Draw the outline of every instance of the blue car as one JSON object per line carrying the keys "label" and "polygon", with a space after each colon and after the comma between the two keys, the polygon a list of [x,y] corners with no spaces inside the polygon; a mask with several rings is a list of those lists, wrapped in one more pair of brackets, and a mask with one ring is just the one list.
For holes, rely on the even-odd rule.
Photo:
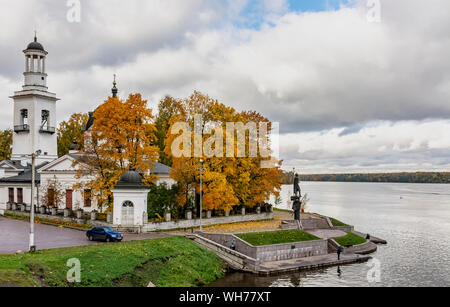
{"label": "blue car", "polygon": [[89,240],[92,241],[97,241],[116,242],[121,242],[123,239],[123,235],[114,231],[112,228],[103,226],[97,226],[87,231],[86,235]]}

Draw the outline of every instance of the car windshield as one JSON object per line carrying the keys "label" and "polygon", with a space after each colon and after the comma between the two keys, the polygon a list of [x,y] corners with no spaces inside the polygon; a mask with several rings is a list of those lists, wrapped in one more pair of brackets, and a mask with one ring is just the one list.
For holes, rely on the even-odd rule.
{"label": "car windshield", "polygon": [[108,227],[106,227],[103,229],[107,232],[114,232],[112,228]]}

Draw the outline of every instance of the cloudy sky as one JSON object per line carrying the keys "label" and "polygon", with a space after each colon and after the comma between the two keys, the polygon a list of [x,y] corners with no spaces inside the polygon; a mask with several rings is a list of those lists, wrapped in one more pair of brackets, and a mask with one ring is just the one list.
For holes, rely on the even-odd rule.
{"label": "cloudy sky", "polygon": [[103,101],[110,92],[113,73],[118,74],[120,95],[125,96],[132,92],[141,92],[154,107],[165,94],[183,98],[198,89],[239,110],[255,109],[281,125],[281,154],[286,170],[295,167],[305,173],[450,170],[450,1],[446,0],[327,0],[81,0],[81,22],[69,22],[67,16],[70,9],[66,0],[0,0],[3,5],[0,11],[0,105],[0,129],[11,128],[12,102],[8,97],[22,86],[24,60],[22,51],[33,38],[33,30],[38,30],[38,39],[49,53],[47,64],[49,90],[56,93],[61,100],[58,105],[58,118],[65,121],[71,113],[90,111]]}

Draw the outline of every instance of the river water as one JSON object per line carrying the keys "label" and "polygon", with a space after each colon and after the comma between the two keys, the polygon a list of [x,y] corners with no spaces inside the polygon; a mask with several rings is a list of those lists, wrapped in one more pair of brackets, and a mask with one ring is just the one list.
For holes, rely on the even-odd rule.
{"label": "river water", "polygon": [[[354,225],[356,230],[369,233],[388,241],[388,245],[379,247],[377,252],[371,255],[380,263],[380,281],[369,280],[367,276],[374,271],[367,263],[344,266],[272,277],[259,277],[251,274],[233,273],[209,286],[224,287],[275,287],[366,286],[450,286],[450,185],[420,184],[307,182],[301,183],[302,193],[308,193],[309,200],[306,211],[332,216],[348,224]],[[288,201],[292,192],[292,186],[283,186],[281,208],[286,209],[290,207]]]}

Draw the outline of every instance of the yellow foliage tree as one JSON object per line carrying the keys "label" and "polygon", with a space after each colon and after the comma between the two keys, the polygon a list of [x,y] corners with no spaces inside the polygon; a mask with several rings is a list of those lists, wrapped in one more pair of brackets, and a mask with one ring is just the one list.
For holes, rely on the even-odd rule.
{"label": "yellow foliage tree", "polygon": [[150,184],[154,182],[155,176],[151,174],[152,168],[158,157],[159,148],[154,145],[156,142],[152,111],[147,106],[147,101],[142,99],[141,94],[131,94],[126,101],[122,101],[118,98],[111,97],[98,107],[94,114],[95,121],[90,129],[82,137],[83,150],[86,153],[75,162],[80,166],[77,174],[79,178],[90,174],[94,178],[78,188],[89,189],[99,204],[112,204],[112,199],[111,191],[124,172],[130,169],[137,169],[143,174],[145,183]]}
{"label": "yellow foliage tree", "polygon": [[[266,118],[255,112],[248,112],[238,113],[233,108],[228,107],[209,97],[198,92],[194,92],[190,97],[178,102],[178,107],[182,110],[170,118],[170,125],[169,134],[166,139],[165,152],[173,161],[171,177],[179,183],[180,189],[178,204],[183,207],[189,202],[192,189],[200,194],[199,177],[200,158],[204,159],[203,202],[205,210],[212,210],[216,209],[229,210],[238,205],[249,207],[260,205],[269,199],[271,194],[279,195],[281,176],[282,172],[278,166],[271,169],[261,169],[262,157],[250,157],[250,141],[253,136],[249,131],[245,135],[245,156],[237,158],[238,139],[235,134],[229,136],[227,128],[227,123],[269,122]],[[200,140],[196,139],[195,133],[185,134],[184,129],[179,129],[178,123],[186,123],[191,132],[200,132]],[[227,140],[233,144],[233,149],[230,155],[227,150]],[[176,143],[186,134],[187,138],[183,144]],[[202,118],[200,125],[194,120],[199,114]],[[207,144],[208,152],[203,152],[203,144]],[[187,149],[182,146],[187,144],[194,144]],[[270,124],[266,134],[270,133]],[[182,153],[174,154],[174,150]]]}

